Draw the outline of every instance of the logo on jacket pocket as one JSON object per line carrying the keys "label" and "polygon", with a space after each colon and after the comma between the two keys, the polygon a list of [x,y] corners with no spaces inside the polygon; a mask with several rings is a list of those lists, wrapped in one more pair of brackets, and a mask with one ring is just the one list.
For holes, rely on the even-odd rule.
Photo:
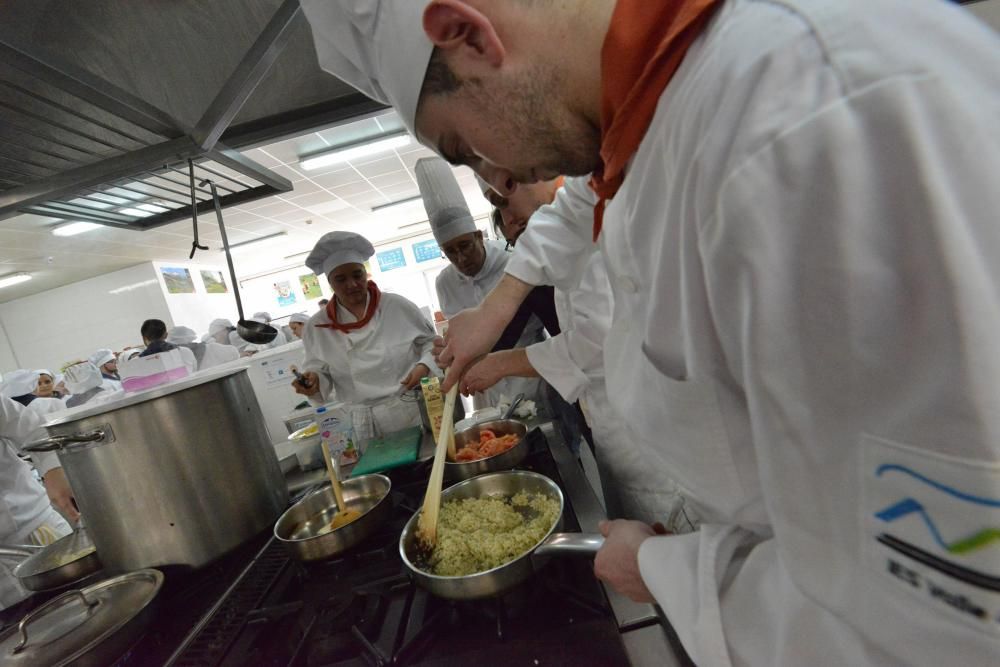
{"label": "logo on jacket pocket", "polygon": [[874,557],[873,565],[889,577],[892,583],[904,586],[934,608],[992,634],[1000,634],[1000,471],[994,463],[978,463],[943,457],[879,439],[867,438],[865,474],[866,520],[870,552]]}

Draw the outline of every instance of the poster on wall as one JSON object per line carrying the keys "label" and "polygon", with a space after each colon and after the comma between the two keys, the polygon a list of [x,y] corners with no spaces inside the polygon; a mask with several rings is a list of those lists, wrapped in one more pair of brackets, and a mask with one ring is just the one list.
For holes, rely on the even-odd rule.
{"label": "poster on wall", "polygon": [[210,294],[221,294],[228,293],[228,288],[223,275],[221,271],[201,270],[200,273],[206,289],[206,292]]}
{"label": "poster on wall", "polygon": [[285,280],[274,283],[274,289],[276,293],[276,299],[279,307],[285,307],[293,305],[297,302],[296,295],[292,290],[290,281]]}
{"label": "poster on wall", "polygon": [[412,249],[416,262],[419,263],[441,259],[442,255],[440,248],[436,240],[431,239],[412,244]]}
{"label": "poster on wall", "polygon": [[195,287],[190,272],[187,268],[171,267],[161,267],[160,271],[169,294],[188,294],[195,293]]}
{"label": "poster on wall", "polygon": [[307,274],[305,275],[300,275],[299,280],[304,297],[306,301],[322,298],[322,293],[318,276],[311,274]]}
{"label": "poster on wall", "polygon": [[375,255],[381,272],[385,272],[407,266],[402,248],[395,248],[395,249],[379,252]]}

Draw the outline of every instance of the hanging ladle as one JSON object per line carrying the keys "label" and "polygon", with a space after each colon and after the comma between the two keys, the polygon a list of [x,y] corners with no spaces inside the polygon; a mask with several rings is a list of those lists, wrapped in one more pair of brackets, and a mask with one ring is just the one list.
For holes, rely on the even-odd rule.
{"label": "hanging ladle", "polygon": [[201,182],[200,187],[210,186],[213,201],[230,275],[239,316],[237,324],[237,333],[241,338],[249,343],[262,345],[270,343],[277,337],[277,329],[266,324],[245,319],[236,276],[227,236],[223,221],[220,202],[215,183],[207,179]]}

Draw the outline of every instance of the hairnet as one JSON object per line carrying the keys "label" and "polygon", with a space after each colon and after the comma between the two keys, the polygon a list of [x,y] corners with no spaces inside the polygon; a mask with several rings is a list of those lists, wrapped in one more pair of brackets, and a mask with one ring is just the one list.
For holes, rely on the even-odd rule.
{"label": "hairnet", "polygon": [[99,368],[93,363],[89,361],[84,361],[69,367],[65,370],[65,381],[67,389],[73,394],[79,394],[102,385],[103,379]]}
{"label": "hairnet", "polygon": [[29,394],[34,394],[37,388],[39,373],[31,370],[19,369],[5,375],[0,393],[7,398],[12,398]]}
{"label": "hairnet", "polygon": [[98,367],[100,367],[107,363],[115,360],[115,356],[113,351],[106,348],[102,348],[93,353],[89,358],[89,361]]}
{"label": "hairnet", "polygon": [[176,326],[168,331],[166,340],[170,343],[179,345],[183,345],[193,343],[197,340],[197,334],[193,329],[183,326]]}

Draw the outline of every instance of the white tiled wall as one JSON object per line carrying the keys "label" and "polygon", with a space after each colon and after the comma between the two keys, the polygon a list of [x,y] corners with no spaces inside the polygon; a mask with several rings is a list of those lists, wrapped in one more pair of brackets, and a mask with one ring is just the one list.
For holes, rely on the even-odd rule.
{"label": "white tiled wall", "polygon": [[[159,318],[172,325],[170,313],[153,264],[148,262],[139,265],[20,299],[0,304],[0,320],[18,365],[24,368],[49,368],[56,370],[67,362],[87,356],[102,346],[118,350],[130,345],[141,344],[139,329],[144,318]],[[3,357],[3,347],[0,343],[0,363],[8,363]]]}

